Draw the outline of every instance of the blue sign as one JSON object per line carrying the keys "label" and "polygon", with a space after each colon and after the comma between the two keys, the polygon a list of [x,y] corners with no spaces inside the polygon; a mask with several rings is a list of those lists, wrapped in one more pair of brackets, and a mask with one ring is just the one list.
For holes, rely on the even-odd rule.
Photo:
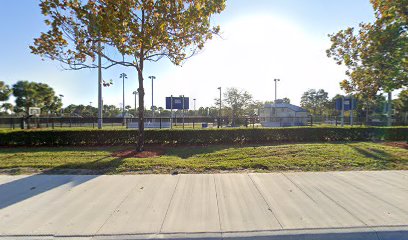
{"label": "blue sign", "polygon": [[184,97],[184,105],[183,102],[183,97],[166,97],[166,109],[174,109],[178,110],[187,109],[188,111],[189,107],[189,97]]}
{"label": "blue sign", "polygon": [[[357,102],[354,98],[348,97],[344,97],[344,111],[346,111],[355,110],[357,106]],[[342,102],[343,98],[340,98],[336,99],[336,110],[342,111]]]}

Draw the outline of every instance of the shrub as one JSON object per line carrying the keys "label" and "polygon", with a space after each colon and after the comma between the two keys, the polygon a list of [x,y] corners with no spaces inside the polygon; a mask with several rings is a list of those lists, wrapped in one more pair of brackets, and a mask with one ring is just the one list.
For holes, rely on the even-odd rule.
{"label": "shrub", "polygon": [[[145,132],[145,144],[226,144],[237,143],[241,144],[248,143],[298,142],[316,142],[339,141],[363,141],[378,140],[405,141],[408,137],[408,128],[402,127],[397,127],[389,128],[385,127],[355,128],[329,128],[306,127],[302,128],[279,128],[239,129],[184,130],[149,130]],[[137,130],[41,130],[39,131],[18,131],[0,132],[0,146],[65,146],[70,145],[74,146],[79,145],[119,145],[136,143],[137,137]]]}

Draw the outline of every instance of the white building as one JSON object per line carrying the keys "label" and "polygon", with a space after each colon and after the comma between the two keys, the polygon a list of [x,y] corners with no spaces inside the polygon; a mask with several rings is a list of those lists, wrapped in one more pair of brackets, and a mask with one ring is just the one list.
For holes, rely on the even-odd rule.
{"label": "white building", "polygon": [[277,100],[272,104],[265,104],[263,108],[260,110],[259,115],[260,121],[263,127],[278,127],[299,126],[303,126],[307,125],[310,118],[307,110],[297,106],[291,104],[285,103],[281,100]]}

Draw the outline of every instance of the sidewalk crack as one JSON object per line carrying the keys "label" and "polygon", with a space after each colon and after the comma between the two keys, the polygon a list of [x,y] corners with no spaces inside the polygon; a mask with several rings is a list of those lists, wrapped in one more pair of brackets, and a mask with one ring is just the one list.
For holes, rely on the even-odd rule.
{"label": "sidewalk crack", "polygon": [[218,198],[217,187],[215,179],[215,175],[213,173],[213,179],[215,191],[216,198],[217,210],[218,217],[219,223],[219,230],[221,235],[221,239],[223,239],[222,223],[221,221],[220,212]]}
{"label": "sidewalk crack", "polygon": [[127,194],[122,200],[115,208],[113,211],[104,222],[99,228],[96,232],[95,235],[97,235],[100,231],[112,217],[115,213],[121,206],[130,195],[138,186],[139,181],[138,183],[136,180],[135,186],[131,188]]}
{"label": "sidewalk crack", "polygon": [[164,217],[159,231],[159,234],[163,232],[162,231],[165,221],[167,217],[168,213],[170,207],[174,196],[178,185],[179,184],[180,176],[179,174],[178,176],[177,182],[176,184],[170,200]]}
{"label": "sidewalk crack", "polygon": [[275,218],[279,225],[280,225],[281,229],[283,229],[283,226],[279,220],[271,207],[260,190],[257,185],[249,174],[246,175],[250,178],[250,179],[253,184],[258,192],[261,196],[264,201],[268,207],[268,209],[272,214],[274,218]]}

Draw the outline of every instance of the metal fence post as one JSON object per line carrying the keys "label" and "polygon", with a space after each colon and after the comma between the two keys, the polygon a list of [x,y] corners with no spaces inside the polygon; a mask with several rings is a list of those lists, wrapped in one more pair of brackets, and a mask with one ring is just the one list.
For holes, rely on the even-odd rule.
{"label": "metal fence post", "polygon": [[160,116],[159,121],[160,125],[160,129],[162,129],[162,118]]}

